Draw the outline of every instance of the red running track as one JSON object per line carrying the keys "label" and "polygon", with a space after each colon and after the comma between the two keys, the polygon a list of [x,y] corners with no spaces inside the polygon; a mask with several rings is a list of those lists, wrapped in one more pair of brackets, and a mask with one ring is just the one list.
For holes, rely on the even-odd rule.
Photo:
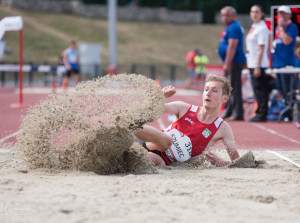
{"label": "red running track", "polygon": [[[18,131],[21,123],[21,119],[26,113],[26,108],[11,108],[11,104],[15,104],[19,103],[19,94],[17,93],[15,88],[7,87],[2,87],[0,90],[0,140]],[[42,100],[46,99],[48,95],[46,94],[23,94],[23,104],[28,107],[32,106]],[[4,142],[15,141],[15,137],[12,137]]]}
{"label": "red running track", "polygon": [[[296,128],[296,126],[291,123],[272,121],[265,123],[251,123],[243,121],[231,121],[229,123],[232,128],[238,148],[248,150],[281,150],[300,151],[300,130]],[[0,90],[0,140],[2,140],[6,137],[18,131],[21,123],[21,117],[27,113],[24,109],[16,108],[11,108],[10,105],[18,102],[19,97],[14,88],[1,87]],[[178,100],[197,105],[201,105],[201,96],[200,92],[194,91],[189,91],[178,91],[178,94],[166,100],[169,101],[174,101]],[[48,97],[48,94],[26,93],[24,95],[24,104],[31,106]],[[149,124],[155,127],[159,128],[168,126],[171,123],[168,120],[168,115],[164,114],[160,119],[155,122]],[[15,141],[15,137],[11,137],[4,142]]]}

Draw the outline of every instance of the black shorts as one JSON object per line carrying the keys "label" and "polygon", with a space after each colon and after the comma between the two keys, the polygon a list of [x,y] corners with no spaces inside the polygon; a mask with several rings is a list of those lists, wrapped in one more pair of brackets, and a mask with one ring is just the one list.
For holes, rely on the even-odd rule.
{"label": "black shorts", "polygon": [[161,157],[162,157],[161,152],[157,150],[149,150],[147,147],[145,142],[140,141],[136,139],[135,138],[135,142],[139,143],[142,147],[143,147],[149,152],[155,153],[156,154],[160,156]]}
{"label": "black shorts", "polygon": [[79,76],[79,70],[77,69],[70,69],[72,70],[67,70],[65,74],[66,77],[71,77],[71,74],[78,74]]}

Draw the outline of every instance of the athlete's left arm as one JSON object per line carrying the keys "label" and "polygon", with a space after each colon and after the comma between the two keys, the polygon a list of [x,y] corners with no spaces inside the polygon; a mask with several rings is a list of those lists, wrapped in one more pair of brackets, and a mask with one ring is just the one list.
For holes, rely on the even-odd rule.
{"label": "athlete's left arm", "polygon": [[[224,121],[218,131],[220,131],[221,138],[220,138],[224,143],[228,154],[231,160],[232,161],[240,157],[235,143],[233,134],[231,128],[228,123]],[[213,165],[220,166],[225,166],[229,164],[231,162],[227,161],[226,161],[221,158],[210,152],[205,152],[206,157],[208,158]]]}
{"label": "athlete's left arm", "polygon": [[232,130],[230,126],[227,122],[224,121],[222,124],[223,125],[219,128],[222,128],[222,134],[223,132],[222,141],[223,141],[226,148],[228,154],[231,160],[232,161],[233,161],[238,158],[239,158],[239,155],[236,144],[235,145],[234,136]]}

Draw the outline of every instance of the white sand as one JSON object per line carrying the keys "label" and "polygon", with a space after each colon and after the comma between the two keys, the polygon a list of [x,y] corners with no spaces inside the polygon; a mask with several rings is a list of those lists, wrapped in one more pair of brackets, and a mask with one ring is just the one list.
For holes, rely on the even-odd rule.
{"label": "white sand", "polygon": [[[208,222],[273,222],[299,222],[300,212],[300,173],[299,168],[265,151],[253,152],[257,160],[264,160],[268,163],[261,168],[221,168],[204,166],[196,168],[189,167],[185,165],[176,166],[159,169],[157,174],[148,174],[140,175],[132,174],[98,175],[92,172],[69,171],[61,171],[46,169],[29,170],[12,152],[2,150],[0,154],[0,222],[112,222]],[[300,152],[279,152],[296,162],[300,164]],[[246,152],[241,150],[241,154]],[[224,156],[224,152],[219,153]]]}

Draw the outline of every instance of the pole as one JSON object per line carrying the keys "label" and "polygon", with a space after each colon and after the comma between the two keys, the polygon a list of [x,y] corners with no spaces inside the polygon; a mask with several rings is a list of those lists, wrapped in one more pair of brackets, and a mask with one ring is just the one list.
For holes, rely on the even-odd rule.
{"label": "pole", "polygon": [[21,107],[23,104],[23,95],[22,91],[23,85],[23,68],[22,70],[23,66],[23,29],[21,29],[20,32],[19,42],[20,42],[19,46],[20,50],[19,48],[20,53],[19,58],[20,62],[19,60],[19,76],[20,74],[19,81],[19,103]]}
{"label": "pole", "polygon": [[109,45],[110,64],[109,66],[113,71],[117,66],[117,40],[116,25],[117,15],[116,17],[117,4],[117,0],[109,0],[108,3],[108,27]]}
{"label": "pole", "polygon": [[9,106],[12,108],[23,108],[27,107],[27,106],[23,104],[23,95],[22,91],[23,87],[23,31],[22,28],[19,32],[19,66],[19,103],[14,103]]}
{"label": "pole", "polygon": [[1,25],[4,20],[6,22],[6,26],[3,33],[6,31],[10,31],[12,30],[19,31],[19,103],[15,103],[10,105],[11,108],[22,108],[26,107],[23,103],[23,91],[22,93],[23,85],[23,21],[21,16],[16,16],[18,17],[7,17],[2,20],[1,21]]}

